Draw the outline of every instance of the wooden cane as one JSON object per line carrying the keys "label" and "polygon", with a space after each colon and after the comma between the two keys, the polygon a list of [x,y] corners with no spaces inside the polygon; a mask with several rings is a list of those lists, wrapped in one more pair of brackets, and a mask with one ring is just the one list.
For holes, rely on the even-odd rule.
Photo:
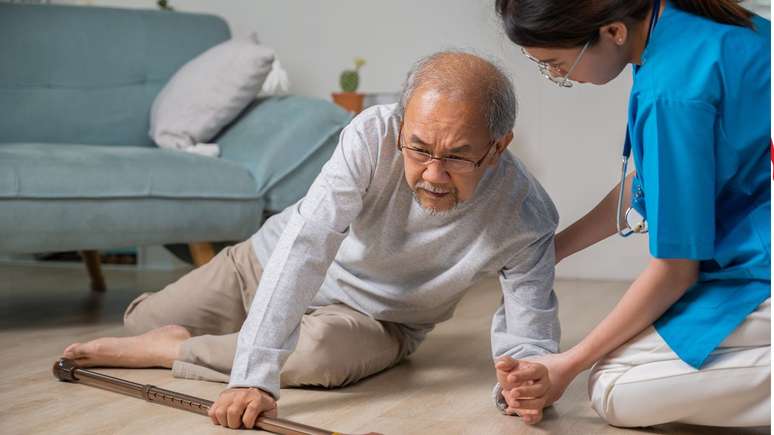
{"label": "wooden cane", "polygon": [[[80,383],[152,402],[179,409],[207,416],[209,408],[213,405],[212,401],[164,389],[151,385],[145,385],[80,368],[71,359],[61,358],[53,365],[53,375],[61,381]],[[278,418],[260,416],[256,422],[256,429],[262,430],[282,435],[344,435],[342,434]]]}

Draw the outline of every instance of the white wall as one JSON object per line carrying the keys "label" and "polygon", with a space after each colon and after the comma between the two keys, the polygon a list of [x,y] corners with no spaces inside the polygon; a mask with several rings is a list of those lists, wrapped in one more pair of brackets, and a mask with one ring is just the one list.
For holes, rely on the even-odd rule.
{"label": "white wall", "polygon": [[[554,199],[561,214],[561,227],[568,225],[588,211],[618,182],[621,145],[624,133],[630,73],[626,73],[605,87],[579,86],[572,89],[559,89],[540,77],[536,69],[503,34],[493,10],[494,0],[402,0],[380,1],[346,0],[324,1],[282,0],[170,0],[176,10],[219,14],[228,21],[235,36],[257,31],[262,42],[273,47],[290,75],[292,93],[327,98],[336,89],[339,71],[350,66],[355,55],[365,57],[369,63],[362,69],[361,91],[366,92],[397,92],[410,64],[419,57],[444,48],[468,48],[497,57],[513,76],[522,103],[512,151],[528,165]],[[566,260],[558,269],[559,276],[567,278],[632,279],[647,263],[647,244],[644,236],[625,239],[614,238]],[[155,7],[154,0],[92,0],[95,5],[129,7]]]}

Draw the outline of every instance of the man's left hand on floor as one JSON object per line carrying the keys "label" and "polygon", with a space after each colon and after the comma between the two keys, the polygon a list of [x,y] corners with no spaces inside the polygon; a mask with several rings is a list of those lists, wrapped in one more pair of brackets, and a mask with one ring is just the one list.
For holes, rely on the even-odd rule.
{"label": "man's left hand on floor", "polygon": [[495,365],[498,381],[502,389],[502,393],[508,405],[506,413],[514,413],[522,417],[523,421],[528,424],[535,424],[541,421],[543,416],[543,408],[551,404],[548,399],[551,388],[551,382],[548,370],[545,365],[535,362],[519,360],[515,360],[509,357],[503,357],[498,360]]}

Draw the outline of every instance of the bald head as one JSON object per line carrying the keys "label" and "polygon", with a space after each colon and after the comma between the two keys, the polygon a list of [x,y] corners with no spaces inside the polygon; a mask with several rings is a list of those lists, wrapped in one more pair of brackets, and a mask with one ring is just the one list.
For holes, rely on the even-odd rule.
{"label": "bald head", "polygon": [[402,119],[410,99],[417,94],[427,92],[437,93],[449,99],[468,105],[474,105],[486,118],[490,133],[491,139],[499,139],[512,130],[514,125],[517,111],[517,102],[511,81],[503,71],[491,62],[473,54],[459,51],[442,51],[423,58],[416,62],[409,73],[405,82],[398,107],[398,114]]}

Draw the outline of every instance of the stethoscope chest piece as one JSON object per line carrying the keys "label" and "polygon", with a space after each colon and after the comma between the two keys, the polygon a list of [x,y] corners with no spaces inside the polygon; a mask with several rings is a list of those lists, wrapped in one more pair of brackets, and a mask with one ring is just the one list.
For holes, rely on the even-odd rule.
{"label": "stethoscope chest piece", "polygon": [[626,222],[629,229],[634,233],[640,234],[644,234],[648,232],[648,224],[646,219],[634,208],[630,207],[627,211],[625,215]]}

